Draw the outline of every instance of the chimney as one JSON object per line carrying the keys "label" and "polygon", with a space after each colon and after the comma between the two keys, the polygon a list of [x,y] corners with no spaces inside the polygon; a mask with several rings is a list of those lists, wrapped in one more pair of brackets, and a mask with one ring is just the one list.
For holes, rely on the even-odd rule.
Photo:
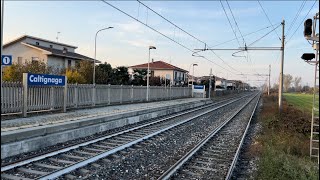
{"label": "chimney", "polygon": [[152,57],[152,62],[153,64],[154,60]]}

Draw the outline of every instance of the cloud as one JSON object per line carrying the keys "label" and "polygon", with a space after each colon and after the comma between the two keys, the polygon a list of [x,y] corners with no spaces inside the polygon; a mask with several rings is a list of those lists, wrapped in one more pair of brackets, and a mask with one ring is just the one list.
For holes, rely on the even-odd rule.
{"label": "cloud", "polygon": [[148,47],[150,45],[154,44],[154,42],[150,40],[144,39],[140,39],[138,40],[123,40],[122,42],[128,43],[129,44],[133,46],[140,47]]}
{"label": "cloud", "polygon": [[137,22],[131,21],[130,22],[124,23],[116,23],[116,25],[115,26],[121,30],[126,32],[129,33],[141,34],[145,33],[144,29],[145,27]]}

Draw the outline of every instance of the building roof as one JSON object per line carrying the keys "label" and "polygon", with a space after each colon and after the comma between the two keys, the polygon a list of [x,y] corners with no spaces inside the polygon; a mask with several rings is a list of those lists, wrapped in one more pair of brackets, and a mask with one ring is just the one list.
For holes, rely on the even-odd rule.
{"label": "building roof", "polygon": [[[51,53],[47,55],[58,56],[63,57],[76,59],[81,60],[86,60],[93,61],[94,59],[77,53],[66,51],[67,52],[63,52],[63,50],[56,49],[47,47],[40,46],[38,45],[30,44],[26,43],[28,46],[33,47],[44,50],[49,52]],[[100,61],[96,60],[97,63],[101,63]]]}
{"label": "building roof", "polygon": [[[167,63],[162,61],[156,61],[154,62],[150,62],[149,64],[149,68],[152,70],[176,70],[184,72],[189,72],[185,70],[180,68]],[[147,69],[148,67],[148,63],[144,63],[146,64],[142,64],[131,66],[128,68],[137,69]]]}
{"label": "building roof", "polygon": [[11,41],[10,41],[3,45],[4,48],[14,43],[22,40],[26,38],[29,38],[38,40],[45,41],[51,43],[60,45],[74,48],[78,48],[75,46],[62,43],[56,42],[53,41],[40,38],[28,35],[24,35],[22,36],[21,36]]}

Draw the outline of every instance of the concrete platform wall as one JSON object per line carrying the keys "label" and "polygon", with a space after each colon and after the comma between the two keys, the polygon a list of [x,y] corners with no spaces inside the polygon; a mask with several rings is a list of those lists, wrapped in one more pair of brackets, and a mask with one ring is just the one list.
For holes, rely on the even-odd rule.
{"label": "concrete platform wall", "polygon": [[110,116],[90,118],[77,121],[73,121],[61,124],[43,126],[20,130],[12,132],[5,132],[1,134],[1,159],[19,154],[37,150],[75,139],[84,137],[108,130],[139,122],[166,115],[201,106],[213,102],[207,99],[201,101],[157,108],[126,113]]}

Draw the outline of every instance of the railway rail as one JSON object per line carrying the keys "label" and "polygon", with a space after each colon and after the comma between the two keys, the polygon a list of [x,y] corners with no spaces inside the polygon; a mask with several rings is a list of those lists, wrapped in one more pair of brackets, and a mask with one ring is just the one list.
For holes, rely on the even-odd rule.
{"label": "railway rail", "polygon": [[[229,118],[222,123],[213,131],[201,141],[184,156],[159,177],[158,180],[177,179],[224,179],[228,180],[231,179],[234,168],[237,162],[238,157],[253,116],[258,104],[260,98],[260,94],[257,94],[253,99],[245,104]],[[251,111],[251,115],[244,124],[240,117],[244,111]],[[250,110],[250,104],[255,103],[253,108]],[[256,99],[256,102],[253,100]]]}
{"label": "railway rail", "polygon": [[79,144],[64,148],[55,151],[30,158],[1,167],[1,179],[52,179],[70,172],[76,169],[84,166],[97,160],[113,154],[124,149],[164,132],[209,113],[243,99],[251,95],[252,94],[229,100],[224,100],[180,113],[179,113],[141,125],[110,135]]}

